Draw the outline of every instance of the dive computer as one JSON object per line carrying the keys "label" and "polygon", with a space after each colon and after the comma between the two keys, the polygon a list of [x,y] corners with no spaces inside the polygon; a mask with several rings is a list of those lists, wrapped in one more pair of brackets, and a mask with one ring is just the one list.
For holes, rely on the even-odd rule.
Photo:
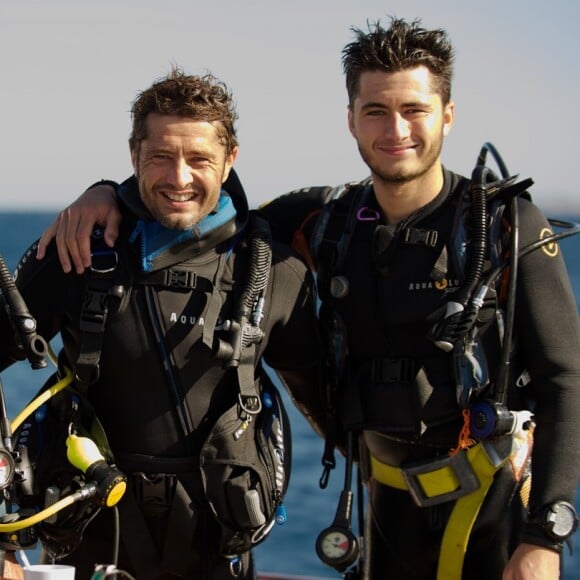
{"label": "dive computer", "polygon": [[569,538],[577,529],[579,520],[573,505],[565,501],[557,501],[543,508],[535,517],[530,520],[531,523],[540,527],[549,538],[557,542],[563,542]]}

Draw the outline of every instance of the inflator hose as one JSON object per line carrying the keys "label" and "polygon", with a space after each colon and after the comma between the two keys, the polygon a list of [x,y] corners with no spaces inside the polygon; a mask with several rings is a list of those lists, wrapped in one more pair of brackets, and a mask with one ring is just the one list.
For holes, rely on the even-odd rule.
{"label": "inflator hose", "polygon": [[46,341],[36,331],[36,322],[29,312],[27,307],[14,281],[2,256],[0,254],[0,288],[8,310],[8,314],[13,325],[19,340],[33,369],[45,368],[47,365],[45,358],[48,353],[48,347]]}
{"label": "inflator hose", "polygon": [[472,296],[474,290],[481,278],[483,270],[487,249],[487,225],[488,217],[486,183],[488,178],[492,173],[490,169],[481,165],[477,165],[472,172],[471,197],[472,209],[471,213],[472,219],[472,234],[471,249],[469,257],[469,267],[466,276],[465,283],[462,288],[462,294],[459,301],[464,307],[468,304]]}
{"label": "inflator hose", "polygon": [[250,248],[250,266],[248,271],[248,275],[241,299],[240,310],[240,314],[248,318],[253,308],[255,297],[264,291],[268,282],[269,272],[271,265],[271,234],[269,228],[266,224],[262,226],[260,217],[252,216],[253,223],[250,229],[251,233],[248,240]]}

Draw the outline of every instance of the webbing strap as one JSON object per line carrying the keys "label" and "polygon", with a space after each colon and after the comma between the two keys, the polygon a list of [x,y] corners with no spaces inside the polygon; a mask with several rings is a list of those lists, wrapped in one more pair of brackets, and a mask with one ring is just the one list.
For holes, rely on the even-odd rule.
{"label": "webbing strap", "polygon": [[[466,455],[479,483],[478,488],[458,498],[446,526],[441,546],[438,567],[437,580],[457,580],[461,578],[463,563],[471,531],[487,493],[492,484],[496,472],[504,465],[508,458],[492,461],[481,442],[467,450]],[[425,470],[416,476],[426,496],[432,498],[443,495],[453,494],[461,486],[456,472],[450,464],[429,471]],[[371,455],[370,461],[372,477],[379,483],[402,490],[409,490],[408,480],[405,476],[403,469],[382,463]]]}
{"label": "webbing strap", "polygon": [[218,262],[218,266],[214,276],[212,292],[208,299],[207,311],[205,313],[205,321],[202,338],[204,345],[212,349],[215,327],[217,323],[223,302],[221,295],[221,284],[226,262],[226,254],[220,254]]}
{"label": "webbing strap", "polygon": [[81,340],[78,357],[74,367],[76,379],[85,384],[93,384],[98,381],[100,371],[99,366],[101,354],[106,321],[110,311],[111,302],[113,298],[119,300],[124,292],[123,287],[115,284],[114,278],[107,272],[101,277],[94,273],[90,273],[87,278],[86,287],[80,314],[79,327],[81,334]]}
{"label": "webbing strap", "polygon": [[177,575],[187,578],[189,572],[191,547],[198,521],[198,513],[194,503],[178,478],[167,528],[167,533],[162,552],[162,559],[163,569]]}
{"label": "webbing strap", "polygon": [[150,534],[145,519],[132,489],[129,487],[119,506],[122,521],[121,530],[122,539],[129,556],[131,563],[135,569],[139,580],[152,580],[159,577],[162,572],[168,572],[185,578],[188,574],[191,557],[191,547],[197,523],[197,512],[192,500],[180,481],[176,479],[176,484],[168,521],[164,545],[157,548]]}
{"label": "webbing strap", "polygon": [[437,575],[437,580],[456,580],[461,578],[464,558],[472,529],[486,495],[493,482],[495,474],[507,460],[507,458],[496,464],[491,461],[481,443],[467,451],[474,450],[470,459],[480,483],[480,487],[475,491],[457,500],[446,526],[440,551]]}
{"label": "webbing strap", "polygon": [[121,536],[127,550],[131,562],[135,569],[140,580],[152,580],[160,574],[161,570],[159,564],[159,559],[158,552],[149,533],[146,523],[134,497],[132,490],[129,487],[122,500],[118,505],[121,521]]}

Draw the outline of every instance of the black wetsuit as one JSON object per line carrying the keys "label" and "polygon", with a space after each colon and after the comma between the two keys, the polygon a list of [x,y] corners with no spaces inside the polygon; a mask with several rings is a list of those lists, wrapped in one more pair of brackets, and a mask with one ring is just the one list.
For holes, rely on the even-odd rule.
{"label": "black wetsuit", "polygon": [[[143,272],[139,247],[143,240],[141,235],[131,240],[138,218],[148,219],[133,178],[128,181],[122,195],[124,219],[118,244],[121,279],[127,290],[116,313],[110,315],[103,337],[99,381],[88,388],[88,395],[103,425],[119,468],[127,474],[135,495],[147,495],[148,484],[156,481],[156,474],[175,474],[193,498],[193,511],[198,519],[193,537],[179,538],[186,549],[175,556],[176,570],[186,569],[185,575],[166,573],[157,578],[231,579],[228,560],[217,554],[219,528],[201,497],[198,465],[200,449],[216,419],[237,401],[239,391],[236,369],[225,369],[221,361],[213,357],[211,345],[204,344],[203,330],[211,318],[210,309],[218,303],[215,333],[218,337],[224,321],[230,318],[248,274],[249,251],[244,242],[248,217],[247,200],[234,173],[224,186],[235,206],[234,215],[200,235],[195,229],[192,238],[159,252],[150,251],[151,272]],[[295,401],[306,408],[317,407],[320,351],[310,273],[291,251],[275,243],[261,326],[265,338],[257,345],[254,366],[262,356],[290,388]],[[60,331],[63,341],[64,362],[71,366],[77,359],[80,344],[79,315],[84,294],[85,276],[62,273],[54,244],[42,262],[33,258],[34,245],[18,265],[17,285],[38,325],[38,333],[49,340]],[[103,510],[87,528],[82,546],[64,561],[77,565],[77,579],[89,579],[95,564],[112,562],[113,510]],[[144,499],[141,509],[154,542],[161,552],[167,533],[185,535],[181,529],[166,530],[171,504],[171,489],[168,496]],[[0,313],[0,371],[23,356],[16,347],[14,334],[3,309]],[[184,267],[189,271],[190,286],[183,289],[164,283],[169,267]],[[127,555],[123,541],[118,567],[138,576],[138,565]],[[253,577],[252,564],[246,552],[241,578]]]}
{"label": "black wetsuit", "polygon": [[[453,223],[466,180],[446,170],[443,189],[433,201],[396,226],[385,225],[372,190],[357,221],[340,274],[349,282],[347,295],[333,302],[346,327],[350,388],[346,387],[344,419],[362,427],[363,454],[369,453],[390,465],[443,456],[456,446],[463,419],[457,401],[451,355],[438,348],[430,338],[431,328],[440,318],[446,303],[456,295],[465,274],[451,249],[459,230]],[[515,322],[517,365],[514,360],[513,378],[527,368],[532,382],[518,391],[511,382],[508,400],[512,410],[532,406],[537,422],[533,452],[533,481],[529,505],[531,510],[558,500],[574,501],[580,462],[580,331],[575,302],[561,253],[552,245],[523,256],[519,262]],[[419,509],[408,492],[371,481],[365,557],[370,578],[430,579],[435,577],[441,539],[453,502]],[[472,532],[463,570],[467,580],[499,578],[509,556],[520,540],[547,546],[551,541],[530,529],[524,533],[522,503],[513,500],[515,487],[509,468],[499,471]],[[313,187],[278,198],[261,208],[277,237],[287,242],[307,216],[321,207],[331,188]],[[529,200],[519,199],[520,248],[539,239],[549,226],[541,212]],[[492,307],[489,329],[483,334],[489,365],[497,364],[499,346]],[[448,249],[443,279],[432,276],[444,247]],[[345,209],[354,195],[361,195],[361,187],[354,187],[334,203]],[[312,219],[306,219],[307,238],[311,239]],[[497,368],[491,368],[492,379]]]}

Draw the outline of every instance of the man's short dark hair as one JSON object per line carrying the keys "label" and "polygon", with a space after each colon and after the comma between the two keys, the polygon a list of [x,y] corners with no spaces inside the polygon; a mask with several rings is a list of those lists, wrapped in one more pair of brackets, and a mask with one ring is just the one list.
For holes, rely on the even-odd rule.
{"label": "man's short dark hair", "polygon": [[131,111],[133,126],[129,142],[131,150],[136,150],[143,139],[147,138],[146,118],[151,113],[184,117],[195,120],[213,122],[228,156],[238,144],[234,123],[238,119],[232,96],[226,85],[210,74],[202,76],[187,75],[180,69],[174,68],[167,76],[157,81],[149,88],[139,93],[133,104]]}
{"label": "man's short dark hair", "polygon": [[442,29],[428,30],[422,27],[420,19],[410,22],[392,17],[389,29],[382,28],[380,21],[368,25],[368,31],[366,32],[358,28],[351,29],[355,36],[355,40],[345,46],[342,52],[342,61],[349,101],[351,108],[358,93],[361,74],[366,71],[374,71],[395,72],[421,66],[427,67],[432,74],[434,91],[439,94],[444,105],[448,104],[451,98],[451,81],[453,73],[454,51],[446,31]]}

